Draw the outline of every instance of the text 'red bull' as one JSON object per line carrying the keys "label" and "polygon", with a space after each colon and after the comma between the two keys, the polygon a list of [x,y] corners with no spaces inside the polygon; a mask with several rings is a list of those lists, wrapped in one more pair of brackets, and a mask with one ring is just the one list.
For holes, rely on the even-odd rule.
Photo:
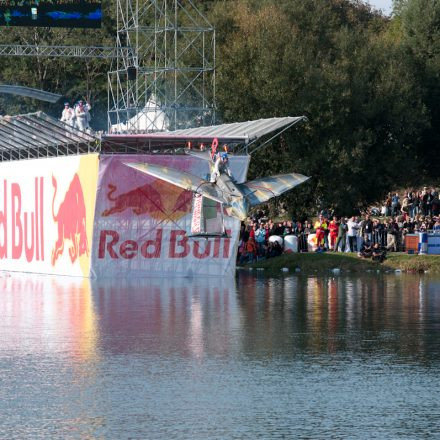
{"label": "text 'red bull'", "polygon": [[[44,260],[43,195],[44,181],[43,177],[38,177],[34,179],[34,206],[32,211],[24,211],[22,207],[22,191],[19,183],[12,183],[8,187],[8,180],[3,180],[3,210],[0,210],[0,259],[5,259],[10,257],[13,259],[20,259],[24,253],[25,257],[28,262],[35,260]],[[10,206],[10,218],[8,215],[8,209]],[[7,240],[10,236],[11,241]]]}
{"label": "text 'red bull'", "polygon": [[[163,229],[156,229],[156,234],[155,238],[142,241],[126,240],[120,243],[120,236],[118,232],[113,230],[101,230],[98,251],[98,258],[103,259],[109,257],[113,259],[124,258],[122,259],[144,258],[149,259],[160,258],[165,251],[168,258],[180,259],[192,256],[198,259],[213,258],[229,258],[230,252],[230,239],[217,237],[213,240],[208,240],[204,239],[200,240],[189,239],[184,230],[171,230],[168,244],[163,241]],[[226,232],[230,234],[231,230]]]}

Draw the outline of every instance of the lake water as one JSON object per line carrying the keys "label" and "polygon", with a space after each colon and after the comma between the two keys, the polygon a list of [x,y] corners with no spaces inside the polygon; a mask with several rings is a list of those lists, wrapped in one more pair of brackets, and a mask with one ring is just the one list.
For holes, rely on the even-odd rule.
{"label": "lake water", "polygon": [[402,274],[321,276],[288,275],[277,278],[266,278],[258,273],[240,272],[235,280],[180,279],[108,280],[97,282],[74,278],[0,273],[0,438],[157,439],[228,439],[283,438],[306,439],[423,439],[440,438],[440,278]]}

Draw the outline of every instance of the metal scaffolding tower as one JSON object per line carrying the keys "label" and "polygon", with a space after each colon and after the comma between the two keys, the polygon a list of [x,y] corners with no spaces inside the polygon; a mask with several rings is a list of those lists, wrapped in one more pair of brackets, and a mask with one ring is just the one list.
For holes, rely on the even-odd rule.
{"label": "metal scaffolding tower", "polygon": [[215,31],[202,13],[191,0],[117,0],[117,48],[131,47],[131,52],[117,50],[113,65],[114,69],[108,73],[108,121],[109,129],[117,124],[116,130],[133,133],[163,130],[163,116],[159,125],[154,118],[145,129],[145,115],[157,114],[158,105],[166,116],[167,128],[171,130],[204,125],[212,125],[215,121]]}

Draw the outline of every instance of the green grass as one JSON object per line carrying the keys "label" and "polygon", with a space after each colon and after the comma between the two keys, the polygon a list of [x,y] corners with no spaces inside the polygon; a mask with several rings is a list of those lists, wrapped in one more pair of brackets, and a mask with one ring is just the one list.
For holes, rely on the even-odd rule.
{"label": "green grass", "polygon": [[337,268],[342,271],[359,272],[364,272],[368,270],[374,270],[387,271],[399,269],[405,272],[421,272],[440,273],[440,256],[430,255],[410,255],[403,253],[388,253],[387,258],[383,263],[374,262],[369,259],[364,259],[360,258],[354,253],[289,253],[278,257],[260,261],[245,266],[255,268],[263,268],[270,271],[279,271],[283,268],[287,268],[292,271],[298,268],[305,272],[328,271]]}

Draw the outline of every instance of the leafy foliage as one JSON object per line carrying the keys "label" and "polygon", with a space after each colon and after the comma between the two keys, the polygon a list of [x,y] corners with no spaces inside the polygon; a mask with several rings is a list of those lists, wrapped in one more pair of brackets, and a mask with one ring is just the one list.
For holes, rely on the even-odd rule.
{"label": "leafy foliage", "polygon": [[416,79],[416,70],[398,40],[389,38],[387,20],[361,3],[354,4],[343,0],[316,0],[312,2],[267,1],[259,2],[242,0],[222,3],[213,14],[213,19],[220,35],[218,86],[217,95],[221,112],[226,120],[242,120],[273,116],[305,114],[310,121],[308,125],[292,130],[278,141],[261,151],[252,163],[251,173],[256,176],[293,169],[313,177],[308,183],[285,197],[297,215],[316,208],[332,207],[341,213],[348,213],[373,201],[392,187],[409,183],[418,177],[417,147],[421,134],[428,124],[425,106],[421,98],[421,86]]}

